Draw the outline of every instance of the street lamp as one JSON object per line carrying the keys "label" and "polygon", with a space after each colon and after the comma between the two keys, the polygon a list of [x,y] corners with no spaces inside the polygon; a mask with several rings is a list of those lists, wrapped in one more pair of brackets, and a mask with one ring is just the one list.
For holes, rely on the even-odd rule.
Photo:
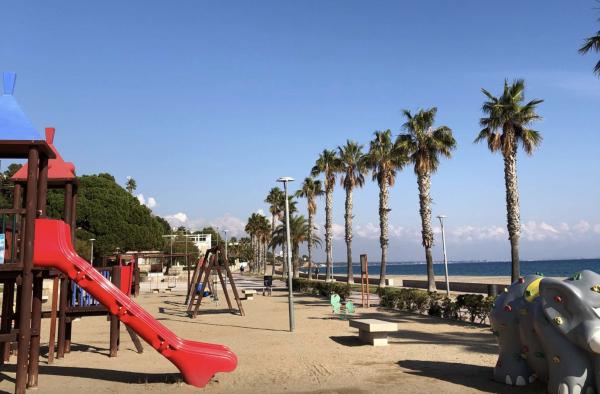
{"label": "street lamp", "polygon": [[447,217],[448,216],[442,215],[436,216],[439,220],[441,225],[441,229],[443,246],[444,264],[445,270],[445,274],[446,288],[447,294],[449,297],[450,291],[449,283],[448,270],[448,266],[446,250],[445,235],[443,219]]}
{"label": "street lamp", "polygon": [[91,249],[90,260],[90,264],[93,265],[94,247],[94,241],[97,239],[92,238],[88,240],[91,242]]}
{"label": "street lamp", "polygon": [[288,275],[288,291],[289,311],[289,315],[290,331],[293,332],[295,327],[293,300],[292,275],[291,255],[290,228],[289,208],[288,193],[287,189],[288,183],[294,181],[294,179],[290,177],[280,177],[276,181],[283,183],[284,187],[285,205],[286,227],[286,234]]}

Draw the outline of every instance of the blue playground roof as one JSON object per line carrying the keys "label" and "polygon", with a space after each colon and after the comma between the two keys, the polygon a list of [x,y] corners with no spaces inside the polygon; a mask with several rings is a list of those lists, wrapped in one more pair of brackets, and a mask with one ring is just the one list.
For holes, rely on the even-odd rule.
{"label": "blue playground roof", "polygon": [[0,97],[0,140],[27,140],[36,141],[43,140],[40,133],[35,129],[20,107],[13,95],[16,74],[11,72],[4,72],[3,76],[4,88],[3,93]]}

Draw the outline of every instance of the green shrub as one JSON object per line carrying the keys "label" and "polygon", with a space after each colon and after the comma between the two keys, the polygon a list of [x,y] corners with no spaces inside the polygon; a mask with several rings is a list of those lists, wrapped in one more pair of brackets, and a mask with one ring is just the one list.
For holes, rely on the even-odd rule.
{"label": "green shrub", "polygon": [[[437,292],[429,293],[423,290],[410,288],[380,287],[376,289],[376,293],[380,298],[380,306],[389,308],[426,314],[448,319],[467,320],[473,323],[484,323],[488,319],[495,297],[485,297],[480,294],[462,294],[457,296],[455,300]],[[360,289],[345,283],[316,281],[309,281],[305,279],[293,279],[293,286],[296,291],[328,297],[333,293],[337,293],[343,301],[349,297],[351,290],[360,291]]]}

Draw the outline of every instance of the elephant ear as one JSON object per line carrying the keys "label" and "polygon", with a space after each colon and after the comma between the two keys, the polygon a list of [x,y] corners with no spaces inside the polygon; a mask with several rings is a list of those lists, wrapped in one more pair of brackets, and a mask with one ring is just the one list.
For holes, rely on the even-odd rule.
{"label": "elephant ear", "polygon": [[585,313],[582,309],[582,296],[578,288],[565,281],[549,278],[545,278],[540,283],[540,295],[542,299],[543,311],[549,323],[559,329],[563,334],[568,335],[584,318]]}

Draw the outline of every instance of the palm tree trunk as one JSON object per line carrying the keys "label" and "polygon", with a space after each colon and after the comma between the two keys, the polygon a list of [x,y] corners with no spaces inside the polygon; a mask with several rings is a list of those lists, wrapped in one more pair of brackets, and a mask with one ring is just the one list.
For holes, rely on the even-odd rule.
{"label": "palm tree trunk", "polygon": [[347,283],[354,283],[353,277],[352,256],[352,223],[353,193],[351,188],[346,190],[345,211],[345,238],[347,250]]}
{"label": "palm tree trunk", "polygon": [[293,278],[298,278],[299,276],[299,268],[300,264],[299,259],[299,246],[294,244],[292,256],[293,258]]}
{"label": "palm tree trunk", "polygon": [[516,164],[517,158],[517,145],[515,144],[511,152],[504,155],[504,169],[506,193],[507,217],[507,226],[511,248],[511,282],[518,280],[520,273],[519,246],[520,230],[520,218],[519,199]]}
{"label": "palm tree trunk", "polygon": [[[276,247],[277,246],[273,245],[272,250],[272,270],[271,275],[274,276],[275,274],[275,265],[276,261],[275,252]],[[271,226],[271,235],[273,235],[275,231],[275,216],[273,213],[272,217]]]}
{"label": "palm tree trunk", "polygon": [[332,212],[333,198],[333,188],[334,186],[331,181],[326,179],[325,181],[326,195],[326,203],[325,207],[326,215],[325,232],[326,254],[326,281],[331,280],[332,265],[333,261],[332,240],[332,226],[333,216]]}
{"label": "palm tree trunk", "polygon": [[308,212],[308,224],[309,228],[308,243],[308,280],[312,280],[312,242],[313,220],[313,215],[311,209],[309,209]]}
{"label": "palm tree trunk", "polygon": [[430,180],[429,173],[419,173],[417,176],[419,192],[420,208],[420,212],[422,224],[422,243],[425,249],[427,270],[428,286],[428,291],[432,292],[436,291],[436,286],[435,282],[431,249],[433,245],[433,233],[431,225],[431,215]]}
{"label": "palm tree trunk", "polygon": [[389,213],[388,205],[389,193],[387,181],[383,180],[380,184],[379,203],[380,229],[380,241],[381,253],[380,274],[379,287],[386,287],[387,252],[389,240],[388,237],[388,211]]}

